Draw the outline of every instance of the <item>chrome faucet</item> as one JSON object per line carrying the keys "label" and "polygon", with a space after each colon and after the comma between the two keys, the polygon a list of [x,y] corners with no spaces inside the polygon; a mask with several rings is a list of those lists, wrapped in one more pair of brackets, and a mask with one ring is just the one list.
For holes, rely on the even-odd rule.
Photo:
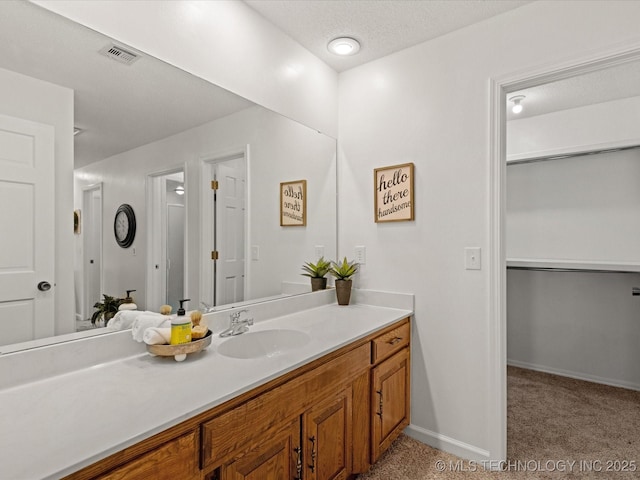
{"label": "chrome faucet", "polygon": [[202,307],[204,307],[200,310],[204,313],[210,313],[215,311],[216,309],[216,307],[208,304],[204,302],[201,302]]}
{"label": "chrome faucet", "polygon": [[230,318],[230,327],[219,334],[220,337],[224,337],[235,336],[246,332],[249,330],[249,326],[253,325],[254,321],[253,318],[247,318],[240,321],[240,317],[242,313],[248,313],[248,310],[244,309],[239,311],[231,313]]}

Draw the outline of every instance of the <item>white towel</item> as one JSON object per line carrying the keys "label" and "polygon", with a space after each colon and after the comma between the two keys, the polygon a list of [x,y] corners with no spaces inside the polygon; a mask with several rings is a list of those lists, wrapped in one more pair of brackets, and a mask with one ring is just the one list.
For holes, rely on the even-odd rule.
{"label": "white towel", "polygon": [[143,337],[145,330],[152,327],[159,328],[171,327],[171,317],[157,314],[150,315],[146,314],[142,314],[135,319],[132,326],[132,333],[133,339],[139,342],[143,342]]}
{"label": "white towel", "polygon": [[126,310],[118,311],[114,317],[108,322],[107,326],[113,328],[117,330],[123,330],[131,328],[134,322],[138,316],[143,315],[152,315],[161,316],[161,314],[154,312],[148,311]]}
{"label": "white towel", "polygon": [[164,328],[150,327],[145,330],[143,334],[143,340],[147,345],[170,344],[171,334],[171,328]]}

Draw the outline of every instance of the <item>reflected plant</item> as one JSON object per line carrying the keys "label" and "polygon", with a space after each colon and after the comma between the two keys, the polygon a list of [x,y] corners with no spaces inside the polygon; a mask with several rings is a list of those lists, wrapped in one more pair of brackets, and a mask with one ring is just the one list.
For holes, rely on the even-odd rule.
{"label": "reflected plant", "polygon": [[121,305],[124,300],[123,299],[103,294],[103,302],[97,302],[93,305],[96,310],[91,317],[91,324],[95,325],[97,321],[103,317],[105,325],[118,311],[119,306]]}
{"label": "reflected plant", "polygon": [[300,274],[306,276],[313,278],[321,278],[325,277],[330,270],[331,266],[331,262],[323,258],[325,257],[320,257],[320,259],[314,264],[310,262],[305,263],[302,268],[306,273]]}

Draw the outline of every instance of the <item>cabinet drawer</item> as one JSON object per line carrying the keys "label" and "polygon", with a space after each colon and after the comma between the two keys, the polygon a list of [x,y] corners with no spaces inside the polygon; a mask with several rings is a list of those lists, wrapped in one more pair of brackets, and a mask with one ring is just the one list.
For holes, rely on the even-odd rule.
{"label": "cabinet drawer", "polygon": [[410,323],[406,322],[398,327],[375,338],[372,342],[372,363],[376,363],[390,356],[403,348],[409,344],[410,336]]}
{"label": "cabinet drawer", "polygon": [[185,435],[169,442],[150,452],[141,456],[125,465],[114,470],[107,474],[97,477],[97,480],[143,480],[152,479],[156,480],[195,479],[200,478],[198,463],[197,433],[193,431]]}

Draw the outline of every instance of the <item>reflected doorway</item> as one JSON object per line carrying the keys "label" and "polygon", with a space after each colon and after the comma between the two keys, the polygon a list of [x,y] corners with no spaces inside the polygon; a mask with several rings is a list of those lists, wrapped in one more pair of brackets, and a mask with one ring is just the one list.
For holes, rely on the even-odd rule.
{"label": "reflected doorway", "polygon": [[84,283],[85,287],[82,312],[82,317],[85,321],[91,318],[94,304],[102,300],[102,185],[98,184],[83,189],[82,203],[83,207],[82,212],[83,254]]}
{"label": "reflected doorway", "polygon": [[207,183],[203,186],[202,202],[204,258],[212,259],[203,265],[202,300],[205,304],[214,306],[242,302],[246,297],[246,218],[246,174],[247,170],[245,153],[241,152],[205,161],[203,165],[203,177]]}
{"label": "reflected doorway", "polygon": [[150,221],[149,236],[148,240],[149,244],[150,268],[148,272],[148,282],[147,309],[158,311],[161,305],[167,304],[173,307],[172,311],[176,312],[179,306],[179,300],[185,298],[186,284],[186,265],[185,256],[186,234],[186,210],[184,170],[180,169],[155,175],[149,177],[149,196],[148,208]]}

